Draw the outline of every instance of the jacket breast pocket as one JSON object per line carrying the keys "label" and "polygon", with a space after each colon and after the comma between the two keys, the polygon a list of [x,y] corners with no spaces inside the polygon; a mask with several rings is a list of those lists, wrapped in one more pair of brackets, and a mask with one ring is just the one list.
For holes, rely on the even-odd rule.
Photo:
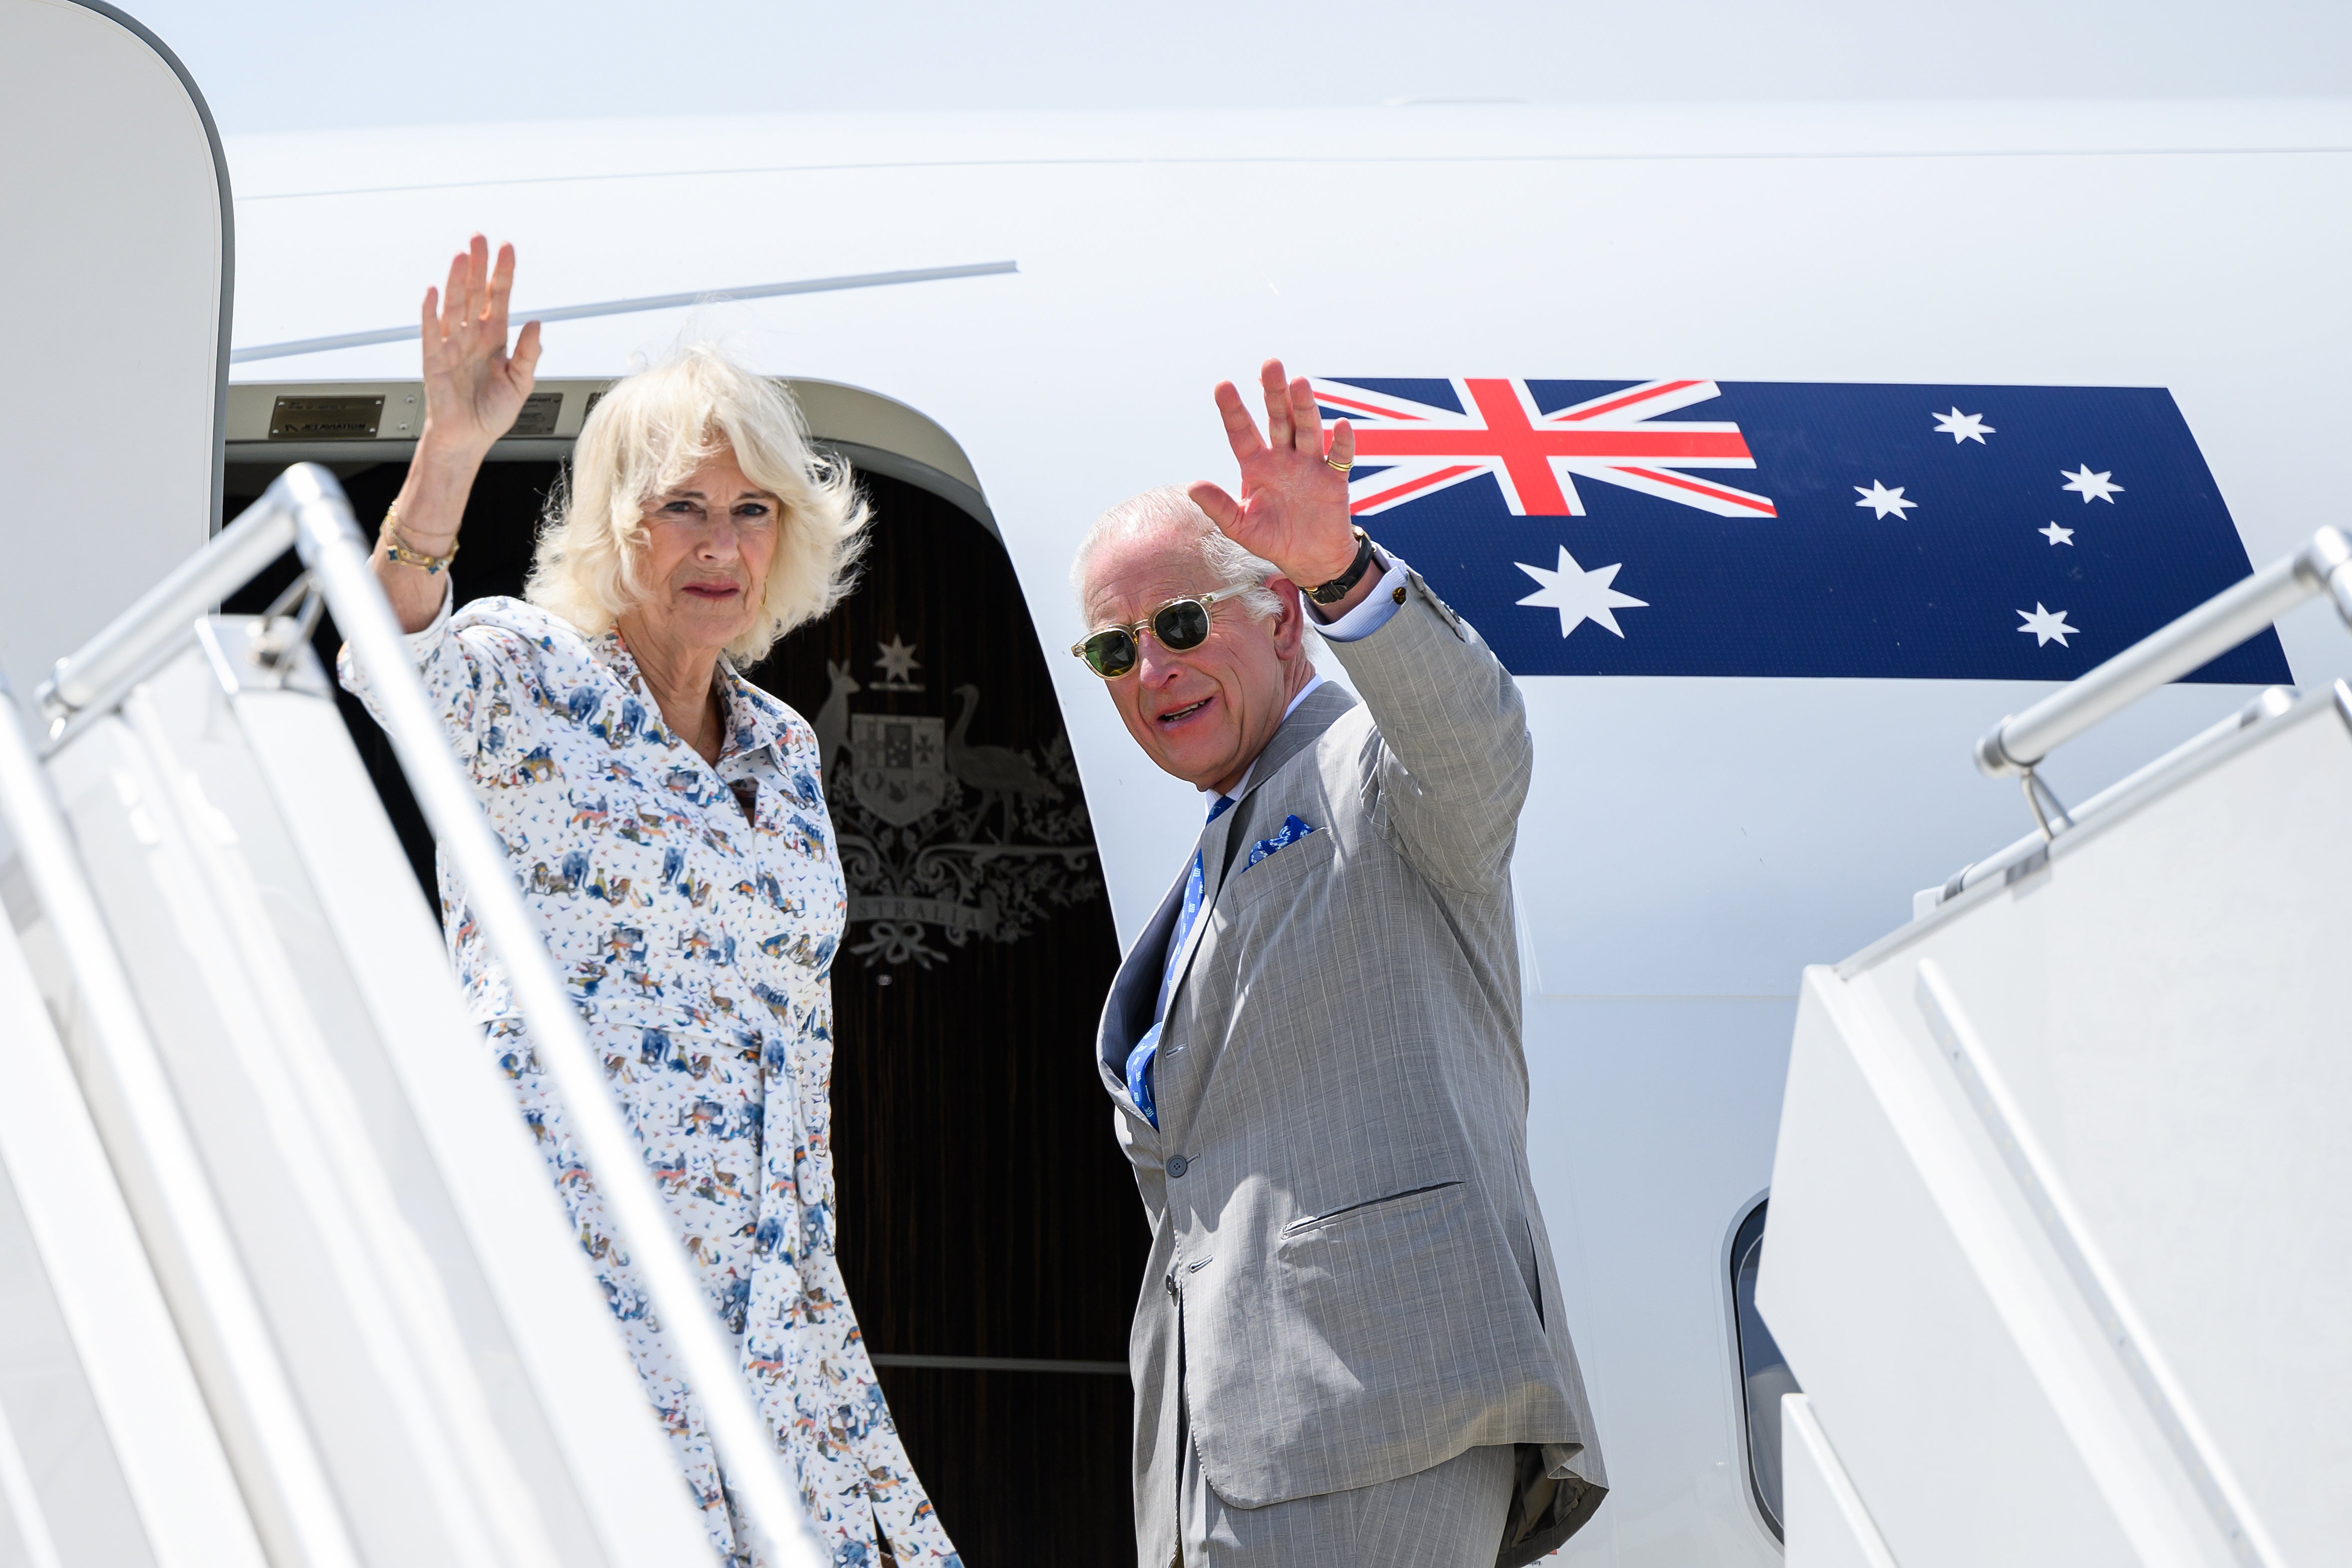
{"label": "jacket breast pocket", "polygon": [[1309,833],[1253,866],[1241,860],[1234,868],[1231,893],[1218,900],[1221,904],[1229,901],[1234,913],[1286,896],[1310,878],[1328,872],[1337,852],[1337,838],[1328,827]]}

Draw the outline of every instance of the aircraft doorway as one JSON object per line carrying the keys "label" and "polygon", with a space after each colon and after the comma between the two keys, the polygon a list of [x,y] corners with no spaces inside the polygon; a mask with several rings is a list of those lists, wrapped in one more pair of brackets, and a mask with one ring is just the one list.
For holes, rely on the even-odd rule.
{"label": "aircraft doorway", "polygon": [[1118,957],[1113,923],[1055,693],[1012,566],[996,538],[960,508],[906,484],[868,478],[878,523],[859,591],[830,617],[790,637],[752,677],[813,721],[827,756],[825,787],[850,888],[851,923],[834,970],[838,1054],[834,1084],[842,1264],[895,1416],[949,1531],[973,1568],[1035,1563],[1118,1563],[1132,1555],[1127,1333],[1149,1237],[1093,1063],[1093,1031]]}
{"label": "aircraft doorway", "polygon": [[[877,521],[858,590],[828,618],[788,638],[751,675],[815,727],[852,904],[835,966],[835,1148],[839,1258],[870,1351],[912,1460],[965,1561],[977,1568],[1039,1562],[1118,1563],[1132,1554],[1126,1332],[1149,1239],[1092,1063],[1092,1031],[1118,955],[1089,824],[1039,643],[1003,548],[970,513],[910,483],[863,473]],[[455,577],[459,600],[520,591],[536,521],[558,473],[553,460],[492,460],[475,486]],[[342,712],[430,897],[432,843],[374,723],[346,695]],[[404,463],[336,464],[362,525],[381,516],[403,480]],[[234,517],[290,458],[231,465],[225,515]],[[259,611],[295,574],[290,556],[228,607]],[[329,660],[340,640],[330,623],[317,639]]]}

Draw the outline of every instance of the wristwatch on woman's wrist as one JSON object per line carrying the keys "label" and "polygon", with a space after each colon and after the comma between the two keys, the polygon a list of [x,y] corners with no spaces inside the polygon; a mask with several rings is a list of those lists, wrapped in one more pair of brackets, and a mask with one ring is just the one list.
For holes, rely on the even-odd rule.
{"label": "wristwatch on woman's wrist", "polygon": [[1321,606],[1338,602],[1355,588],[1371,564],[1374,548],[1366,533],[1360,527],[1353,529],[1358,544],[1355,557],[1347,570],[1339,576],[1309,589],[1300,585],[1312,601]]}

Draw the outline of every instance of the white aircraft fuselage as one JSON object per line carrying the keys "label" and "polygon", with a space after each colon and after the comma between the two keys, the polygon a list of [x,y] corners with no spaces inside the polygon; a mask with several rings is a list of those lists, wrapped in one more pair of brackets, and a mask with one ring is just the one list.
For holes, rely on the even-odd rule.
{"label": "white aircraft fuselage", "polygon": [[[1199,826],[1195,791],[1151,768],[1066,644],[1081,632],[1066,578],[1074,545],[1100,510],[1143,487],[1231,472],[1208,390],[1274,356],[1316,378],[1918,384],[1923,432],[1946,386],[2168,388],[2254,564],[2287,550],[2333,511],[2325,451],[2352,403],[2332,365],[2352,326],[2339,277],[2352,204],[2352,110],[2336,104],[1433,107],[1321,112],[763,116],[418,127],[228,139],[236,235],[228,460],[269,461],[268,411],[281,395],[389,391],[383,442],[418,372],[413,340],[285,352],[280,346],[398,328],[470,232],[518,246],[518,312],[935,269],[960,275],[588,315],[549,324],[541,377],[551,388],[602,383],[684,337],[714,336],[759,369],[803,384],[814,426],[984,512],[1010,557],[1056,686],[1123,947],[1152,912]],[[2080,669],[2053,664],[2050,679],[1520,674],[1538,762],[1517,851],[1531,1159],[1615,1490],[1564,1560],[1634,1565],[1774,1563],[1780,1551],[1751,1483],[1730,1269],[1732,1236],[1766,1193],[1801,966],[1845,956],[1908,917],[1911,898],[2028,826],[2022,800],[1968,766],[1973,737]],[[2243,685],[2182,684],[2076,747],[2053,782],[2087,792],[2246,700]],[[1630,649],[1689,580],[1647,573],[1625,549],[1614,634]],[[2286,660],[2304,685],[2344,673],[2342,639],[2309,613],[2280,628]],[[183,520],[123,569],[122,602],[200,540]],[[1829,640],[1863,634],[1814,605],[1790,605],[1787,626],[1726,631]],[[2085,623],[2067,651],[2114,652],[2154,627]],[[2062,488],[2052,474],[2049,519],[2127,511]],[[1757,515],[1737,522],[1811,550],[1801,518]],[[1888,527],[1965,528],[1913,477],[1926,508]],[[1776,456],[1761,449],[1730,485],[1773,494]],[[1525,515],[1577,550],[1577,515]],[[1628,505],[1621,489],[1584,484],[1589,516]],[[1561,632],[1570,650],[1612,635],[1591,617]],[[38,675],[34,649],[5,650],[20,689]],[[548,452],[579,427],[566,402]]]}

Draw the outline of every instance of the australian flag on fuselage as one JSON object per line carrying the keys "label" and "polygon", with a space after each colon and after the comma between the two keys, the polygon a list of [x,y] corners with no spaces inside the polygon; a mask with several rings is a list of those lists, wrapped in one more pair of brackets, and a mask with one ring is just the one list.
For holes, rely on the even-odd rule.
{"label": "australian flag on fuselage", "polygon": [[[1349,497],[1360,525],[1412,563],[1517,674],[2064,680],[2076,676],[2246,575],[2252,567],[2213,479],[2172,397],[2164,389],[1454,379],[1317,380],[1326,421],[1347,416],[1360,437]],[[2262,685],[2291,679],[2277,637],[2267,632],[2188,678]]]}

